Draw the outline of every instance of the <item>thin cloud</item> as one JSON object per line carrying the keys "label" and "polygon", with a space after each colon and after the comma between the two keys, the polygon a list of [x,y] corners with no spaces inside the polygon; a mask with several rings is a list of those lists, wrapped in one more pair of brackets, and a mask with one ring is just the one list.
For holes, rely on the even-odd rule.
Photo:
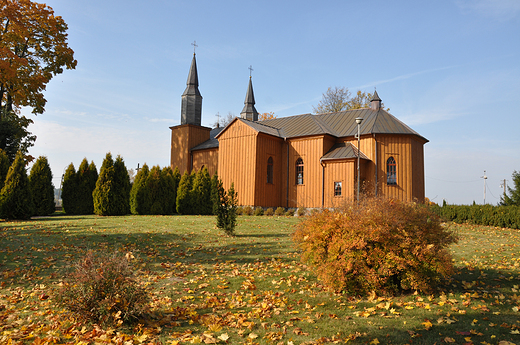
{"label": "thin cloud", "polygon": [[484,16],[492,18],[498,21],[505,21],[510,20],[516,17],[520,14],[520,1],[516,0],[460,0],[455,3],[463,11],[473,11],[478,13]]}
{"label": "thin cloud", "polygon": [[407,79],[420,75],[439,71],[452,69],[457,67],[459,66],[446,66],[448,67],[444,67],[438,68],[425,70],[417,72],[406,74],[392,78],[371,82],[367,84],[353,88],[354,89],[363,89],[371,87],[378,86],[384,84]]}

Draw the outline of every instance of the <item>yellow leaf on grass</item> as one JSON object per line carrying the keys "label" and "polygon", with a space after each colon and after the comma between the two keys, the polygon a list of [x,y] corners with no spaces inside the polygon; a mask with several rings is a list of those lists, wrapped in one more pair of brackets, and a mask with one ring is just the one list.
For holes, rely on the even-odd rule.
{"label": "yellow leaf on grass", "polygon": [[218,339],[219,339],[225,342],[229,339],[229,337],[227,333],[225,333],[221,334],[219,337],[218,335]]}
{"label": "yellow leaf on grass", "polygon": [[369,343],[372,344],[376,345],[380,343],[376,337],[372,342]]}
{"label": "yellow leaf on grass", "polygon": [[422,323],[426,329],[427,330],[428,330],[433,326],[431,322],[429,321],[431,320],[426,320],[426,321]]}

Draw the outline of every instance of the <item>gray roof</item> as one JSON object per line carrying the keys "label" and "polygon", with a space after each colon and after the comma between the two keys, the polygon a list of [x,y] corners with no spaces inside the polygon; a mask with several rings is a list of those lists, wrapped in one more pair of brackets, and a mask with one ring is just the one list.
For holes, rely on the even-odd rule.
{"label": "gray roof", "polygon": [[419,137],[426,141],[429,141],[420,135],[408,126],[383,109],[380,109],[376,111],[369,108],[314,115],[307,114],[261,121],[260,123],[279,129],[281,135],[288,138],[312,135],[327,134],[337,137],[346,137],[355,135],[357,132],[357,125],[355,119],[358,117],[364,118],[360,129],[362,135],[367,134],[405,134],[414,135]]}
{"label": "gray roof", "polygon": [[359,158],[369,160],[369,159],[363,152],[359,151],[355,146],[350,143],[338,143],[333,146],[320,160],[331,160],[344,159],[357,158],[359,153]]}
{"label": "gray roof", "polygon": [[219,143],[217,139],[215,137],[225,128],[223,127],[218,127],[220,128],[215,128],[210,131],[210,139],[192,148],[191,151],[208,149],[213,148],[217,148],[219,147]]}
{"label": "gray roof", "polygon": [[[370,134],[391,134],[414,135],[428,142],[429,141],[394,116],[383,109],[373,110],[369,108],[360,109],[314,115],[310,114],[304,114],[255,122],[241,118],[234,119],[242,122],[258,132],[282,138],[293,138],[307,136],[328,134],[337,138],[354,136],[357,132],[357,124],[355,119],[359,117],[363,118],[360,128],[361,135]],[[217,128],[211,131],[219,130],[213,135],[211,135],[211,139],[195,147],[191,150],[197,150],[218,147],[218,140],[214,138],[225,128]],[[346,155],[349,147],[332,147],[338,150],[333,154],[337,155],[341,154]],[[328,158],[330,151],[322,159],[337,159],[335,158]]]}

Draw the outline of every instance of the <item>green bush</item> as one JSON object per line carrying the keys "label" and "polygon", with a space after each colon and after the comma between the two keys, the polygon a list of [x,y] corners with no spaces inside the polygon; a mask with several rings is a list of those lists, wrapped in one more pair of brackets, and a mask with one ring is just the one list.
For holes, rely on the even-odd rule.
{"label": "green bush", "polygon": [[253,213],[253,208],[250,206],[244,206],[243,209],[243,215],[251,216]]}
{"label": "green bush", "polygon": [[0,190],[3,188],[4,184],[10,165],[9,158],[4,150],[0,149]]}
{"label": "green bush", "polygon": [[243,213],[243,208],[240,206],[238,206],[236,210],[236,214],[238,215],[242,215]]}
{"label": "green bush", "polygon": [[32,195],[29,186],[29,181],[25,167],[25,161],[22,153],[18,152],[14,161],[8,171],[4,185],[0,193],[0,214],[2,218],[17,219],[29,219],[34,213],[34,205]]}
{"label": "green bush", "polygon": [[297,210],[297,215],[300,217],[305,216],[307,210],[305,210],[307,209],[303,207],[299,207]]}
{"label": "green bush", "polygon": [[54,187],[52,181],[52,172],[48,162],[47,157],[40,156],[32,166],[29,177],[29,185],[33,198],[35,209],[35,215],[40,216],[49,215],[55,212]]}
{"label": "green bush", "polygon": [[213,213],[213,206],[211,196],[212,192],[211,183],[211,178],[208,171],[206,167],[202,168],[195,175],[195,176],[191,193],[193,199],[193,208],[192,212],[195,214],[205,215],[209,215]]}
{"label": "green bush", "polygon": [[265,215],[269,216],[273,216],[274,215],[274,211],[273,208],[267,208],[265,212]]}
{"label": "green bush", "polygon": [[148,165],[145,163],[139,170],[136,175],[131,189],[130,196],[130,204],[131,214],[142,215],[150,214],[151,202],[146,186],[149,169]]}
{"label": "green bush", "polygon": [[56,299],[59,305],[74,313],[81,319],[103,325],[119,325],[125,322],[132,323],[147,313],[149,306],[149,294],[137,281],[134,277],[132,269],[129,261],[132,257],[131,253],[124,255],[119,253],[109,254],[97,254],[91,251],[86,256],[74,264],[72,272],[68,276],[56,295]]}
{"label": "green bush", "polygon": [[217,215],[218,212],[219,198],[218,192],[219,188],[219,181],[217,173],[215,171],[215,173],[211,178],[211,195],[212,213],[213,215]]}
{"label": "green bush", "polygon": [[256,207],[254,210],[254,215],[257,216],[262,216],[264,213],[264,211],[262,207]]}
{"label": "green bush", "polygon": [[348,292],[354,294],[367,294],[373,291],[384,294],[393,294],[410,291],[431,292],[442,277],[453,273],[452,259],[446,247],[456,242],[456,235],[440,224],[439,217],[432,213],[423,205],[386,199],[370,198],[359,204],[348,205],[342,210],[331,211],[327,210],[304,219],[299,225],[294,235],[295,240],[303,250],[302,259],[310,265],[325,285],[338,292]]}
{"label": "green bush", "polygon": [[88,163],[88,159],[84,158],[80,165],[76,174],[77,179],[76,206],[76,210],[77,214],[94,214],[94,209],[93,197],[92,195],[95,188],[98,175],[97,169],[94,162]]}
{"label": "green bush", "polygon": [[505,228],[520,229],[520,206],[495,206],[487,204],[485,205],[450,205],[443,202],[443,206],[433,205],[429,206],[431,211],[435,213],[445,220],[461,224],[468,223],[478,225],[493,226]]}
{"label": "green bush", "polygon": [[180,180],[179,185],[177,192],[176,205],[176,209],[177,213],[184,215],[189,215],[193,214],[193,203],[192,190],[193,186],[194,174],[190,174],[186,171],[183,175]]}
{"label": "green bush", "polygon": [[218,193],[219,197],[219,202],[217,210],[217,227],[224,230],[227,235],[233,236],[234,232],[237,222],[236,210],[237,206],[237,197],[234,189],[234,185],[232,182],[230,189],[226,192],[223,186],[222,181],[219,181]]}
{"label": "green bush", "polygon": [[104,216],[125,215],[130,212],[130,182],[128,172],[121,157],[117,157],[114,163],[111,153],[107,153],[100,170],[100,172],[93,195],[94,205],[94,210],[95,214]]}
{"label": "green bush", "polygon": [[295,214],[295,209],[293,208],[289,208],[285,213],[286,217],[287,216],[293,217]]}
{"label": "green bush", "polygon": [[285,213],[285,209],[282,207],[277,207],[277,208],[274,213],[274,215],[279,216],[283,216]]}
{"label": "green bush", "polygon": [[63,179],[61,195],[62,201],[62,207],[65,212],[70,215],[78,214],[78,208],[77,204],[78,198],[78,183],[76,171],[74,167],[73,163],[70,163],[65,172]]}
{"label": "green bush", "polygon": [[170,215],[176,213],[176,202],[177,186],[178,182],[174,173],[174,172],[169,165],[161,170],[161,184],[162,188],[161,197],[163,204],[163,211],[165,215]]}

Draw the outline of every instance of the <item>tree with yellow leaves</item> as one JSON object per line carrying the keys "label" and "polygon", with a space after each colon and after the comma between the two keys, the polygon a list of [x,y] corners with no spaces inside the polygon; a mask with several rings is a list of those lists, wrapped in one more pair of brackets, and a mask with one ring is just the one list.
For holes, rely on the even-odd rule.
{"label": "tree with yellow leaves", "polygon": [[1,0],[0,5],[0,118],[2,130],[0,134],[0,148],[5,149],[9,156],[20,148],[24,150],[31,146],[35,139],[27,130],[27,126],[34,121],[19,115],[21,107],[31,107],[33,115],[42,114],[46,103],[43,93],[48,82],[56,75],[62,73],[64,68],[74,69],[77,63],[73,56],[74,52],[67,44],[67,25],[61,17],[55,15],[53,9],[46,5],[27,0]]}

